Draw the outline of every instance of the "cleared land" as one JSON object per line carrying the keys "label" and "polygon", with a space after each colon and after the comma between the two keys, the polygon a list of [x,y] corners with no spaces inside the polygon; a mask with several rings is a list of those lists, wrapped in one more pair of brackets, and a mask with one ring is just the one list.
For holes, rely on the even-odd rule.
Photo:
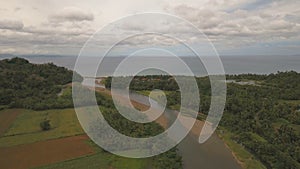
{"label": "cleared land", "polygon": [[78,158],[65,161],[38,167],[35,169],[86,169],[84,168],[93,169],[152,169],[151,164],[152,160],[148,158],[146,159],[135,159],[123,158],[109,153],[104,151],[96,145],[91,141],[89,141],[90,146],[94,149],[95,153],[87,156],[80,157]]}
{"label": "cleared land", "polygon": [[10,110],[6,110],[0,111],[0,136],[2,136],[9,128],[17,117],[21,112],[21,110],[19,109],[8,109]]}
{"label": "cleared land", "polygon": [[0,160],[1,168],[6,169],[24,169],[43,165],[67,160],[78,157],[93,154],[93,148],[85,142],[89,139],[85,134],[80,136],[76,136],[59,139],[38,142],[29,144],[10,147],[4,147],[0,148],[0,156],[1,156]]}

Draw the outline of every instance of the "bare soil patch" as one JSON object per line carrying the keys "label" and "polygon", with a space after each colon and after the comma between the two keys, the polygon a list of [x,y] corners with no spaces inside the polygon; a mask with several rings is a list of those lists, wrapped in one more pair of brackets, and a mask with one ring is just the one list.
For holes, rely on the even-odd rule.
{"label": "bare soil patch", "polygon": [[95,153],[94,152],[93,148],[86,143],[89,138],[85,135],[79,135],[81,136],[76,136],[58,139],[43,141],[29,144],[21,145],[10,147],[6,147],[0,148],[0,168],[5,169],[25,169],[40,166],[67,160],[91,154]]}
{"label": "bare soil patch", "polygon": [[6,109],[8,110],[4,110],[0,112],[0,137],[7,131],[17,117],[21,112],[23,110],[19,109]]}

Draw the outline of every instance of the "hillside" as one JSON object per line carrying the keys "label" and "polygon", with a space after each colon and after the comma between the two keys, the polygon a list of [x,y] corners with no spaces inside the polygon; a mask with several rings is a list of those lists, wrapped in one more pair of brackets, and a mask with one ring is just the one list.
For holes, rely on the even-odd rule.
{"label": "hillside", "polygon": [[[3,108],[7,107],[10,108],[26,108],[39,110],[44,109],[57,108],[72,107],[71,97],[65,98],[59,98],[59,94],[62,90],[63,86],[71,82],[73,77],[73,72],[63,67],[59,67],[51,63],[43,64],[33,64],[26,60],[21,58],[14,58],[10,59],[0,60],[0,107]],[[76,73],[75,76],[76,81],[80,82],[84,79],[80,75]]]}

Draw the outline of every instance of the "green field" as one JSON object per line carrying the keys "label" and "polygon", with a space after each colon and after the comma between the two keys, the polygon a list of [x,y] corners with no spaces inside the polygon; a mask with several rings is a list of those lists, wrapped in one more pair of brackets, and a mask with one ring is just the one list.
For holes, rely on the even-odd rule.
{"label": "green field", "polygon": [[[0,146],[3,147],[11,146],[30,143],[45,140],[58,138],[83,134],[83,131],[77,119],[76,114],[73,109],[65,109],[53,110],[39,111],[25,110],[25,108],[17,118],[12,125],[4,135],[4,136],[0,138]],[[49,119],[51,126],[51,130],[47,131],[42,131],[40,127],[40,122],[45,119]]]}

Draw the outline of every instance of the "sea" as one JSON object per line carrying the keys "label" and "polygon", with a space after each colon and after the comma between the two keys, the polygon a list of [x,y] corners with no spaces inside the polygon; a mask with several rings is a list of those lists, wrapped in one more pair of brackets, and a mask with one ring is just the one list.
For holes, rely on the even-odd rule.
{"label": "sea", "polygon": [[[225,75],[226,74],[268,74],[275,73],[279,71],[293,71],[300,72],[300,55],[294,55],[290,56],[220,56]],[[65,56],[43,55],[37,55],[31,56],[25,55],[21,55],[17,57],[25,58],[32,63],[40,64],[47,63],[53,63],[59,66],[63,66],[73,71],[75,64],[76,64],[81,66],[85,68],[76,69],[79,73],[85,77],[104,76],[112,76],[118,66],[126,57],[122,57],[112,56],[103,58],[100,64],[96,64],[99,58],[93,57],[81,57],[79,60],[77,56]],[[185,75],[186,72],[177,65],[172,63],[176,58],[171,57],[145,56],[135,57],[140,58],[135,62],[134,60],[130,62],[125,66],[129,70],[140,64],[140,61],[146,63],[150,62],[157,63],[161,62],[163,66],[164,65],[172,70],[175,70],[174,74],[179,75]],[[204,76],[208,75],[207,70],[199,58],[186,56],[179,57],[196,76]],[[167,72],[160,70],[154,69],[149,71],[140,72],[140,74],[163,74]],[[0,59],[3,59],[15,57],[16,56],[10,55],[6,56],[1,55]],[[80,59],[80,64],[77,63]],[[98,67],[95,69],[95,64]],[[210,59],[209,57],[206,58]],[[214,61],[213,59],[210,60]]]}

